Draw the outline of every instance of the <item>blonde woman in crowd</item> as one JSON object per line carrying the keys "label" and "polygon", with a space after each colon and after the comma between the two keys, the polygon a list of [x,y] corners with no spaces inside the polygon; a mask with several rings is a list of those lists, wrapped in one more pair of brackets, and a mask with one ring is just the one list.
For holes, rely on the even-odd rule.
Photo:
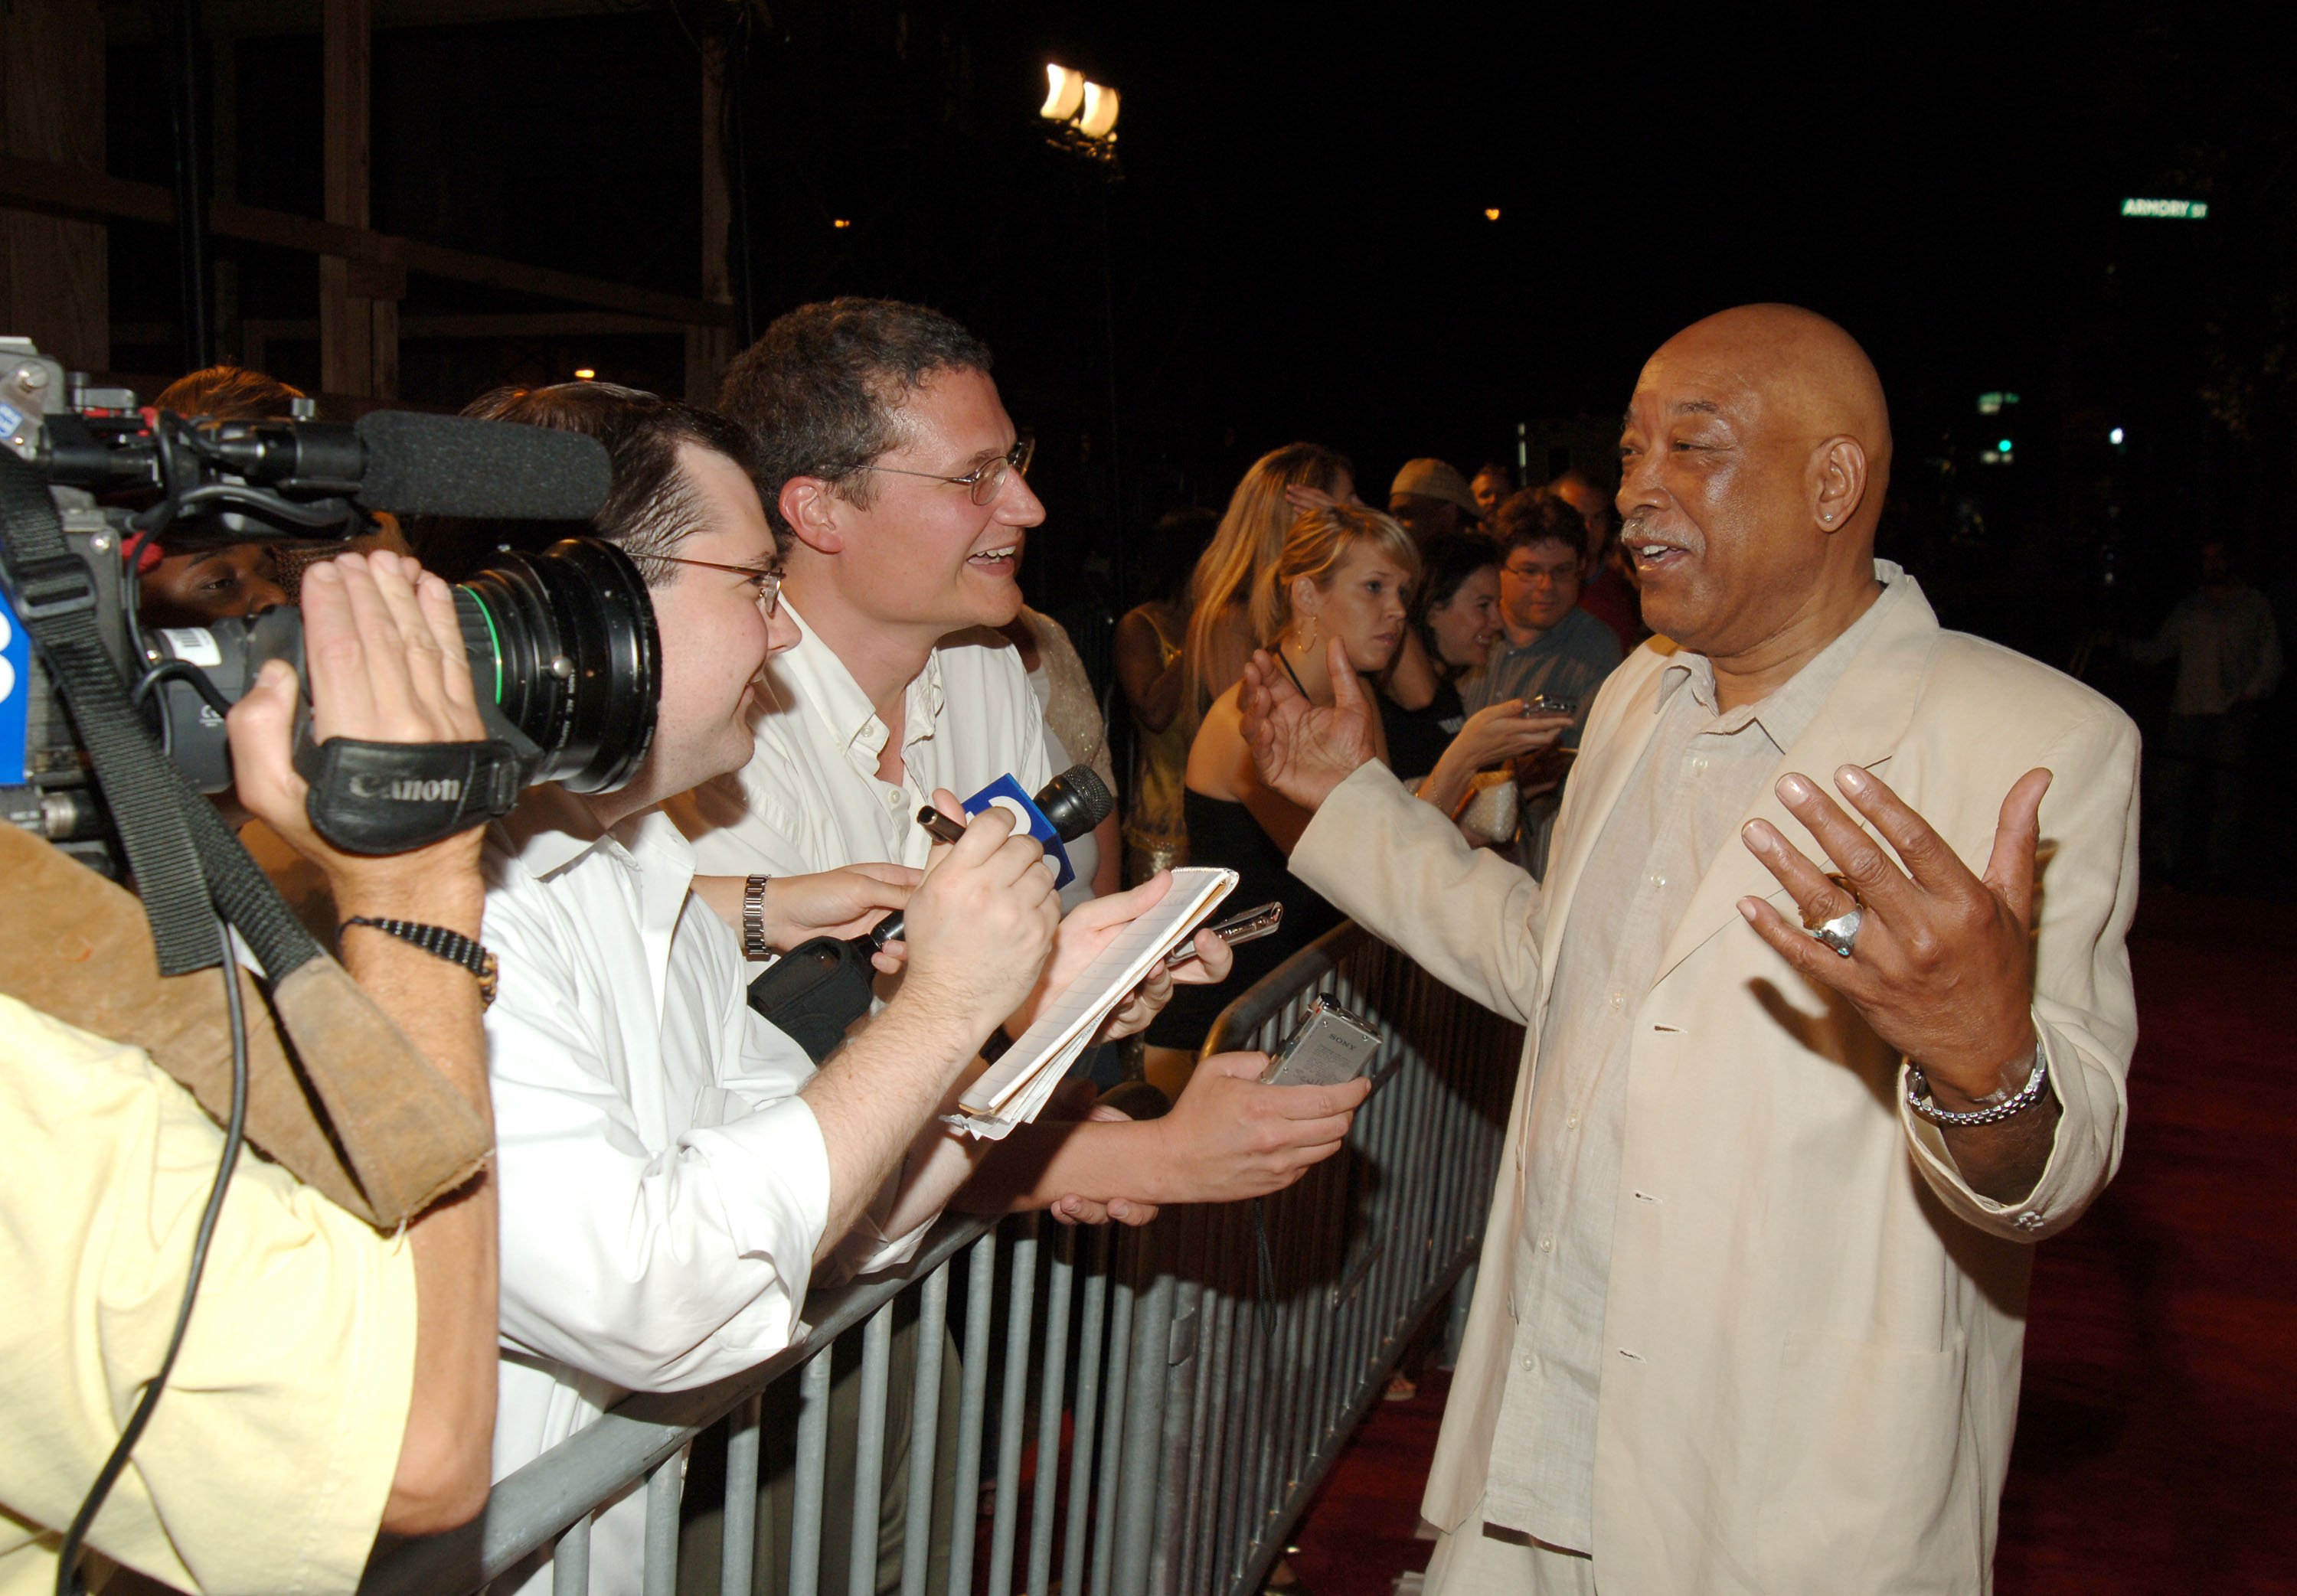
{"label": "blonde woman in crowd", "polygon": [[[1206,712],[1190,749],[1183,799],[1192,864],[1226,866],[1242,877],[1229,901],[1240,908],[1280,899],[1286,909],[1280,934],[1238,947],[1231,978],[1220,987],[1179,993],[1147,1033],[1148,1077],[1161,1085],[1184,1075],[1215,1016],[1233,997],[1340,921],[1337,909],[1287,874],[1286,859],[1310,815],[1261,784],[1242,734],[1237,689],[1231,684]],[[1249,614],[1255,642],[1270,652],[1311,703],[1332,703],[1332,644],[1339,643],[1344,668],[1371,675],[1388,665],[1406,634],[1410,589],[1419,572],[1419,555],[1408,533],[1388,514],[1343,503],[1310,510],[1295,520],[1250,596]]]}
{"label": "blonde woman in crowd", "polygon": [[1192,728],[1209,704],[1235,685],[1257,642],[1250,610],[1258,585],[1274,563],[1297,515],[1305,509],[1354,501],[1355,485],[1352,463],[1336,452],[1313,444],[1294,443],[1264,455],[1243,475],[1209,547],[1198,561],[1190,586],[1190,615],[1184,653],[1186,680],[1182,712]]}

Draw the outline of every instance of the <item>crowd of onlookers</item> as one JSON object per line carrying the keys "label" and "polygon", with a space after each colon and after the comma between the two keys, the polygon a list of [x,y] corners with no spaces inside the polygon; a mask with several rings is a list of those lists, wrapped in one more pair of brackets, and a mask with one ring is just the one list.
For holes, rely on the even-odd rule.
{"label": "crowd of onlookers", "polygon": [[1227,996],[1338,923],[1338,912],[1285,871],[1285,858],[1307,818],[1258,782],[1240,730],[1237,687],[1249,657],[1261,649],[1311,701],[1332,703],[1335,670],[1354,674],[1379,705],[1382,758],[1478,844],[1503,848],[1537,874],[1585,715],[1604,678],[1642,638],[1630,563],[1618,555],[1610,496],[1575,471],[1541,486],[1519,486],[1506,466],[1487,463],[1470,479],[1442,459],[1412,458],[1394,473],[1384,512],[1364,504],[1352,461],[1329,448],[1299,442],[1266,453],[1243,473],[1224,512],[1176,511],[1157,523],[1144,585],[1154,594],[1119,621],[1114,664],[1134,736],[1124,815],[1128,879],[1180,861],[1224,866],[1240,873],[1239,902],[1283,901],[1284,930],[1239,950],[1231,987],[1183,991],[1147,1032],[1151,1080],[1180,1079]]}

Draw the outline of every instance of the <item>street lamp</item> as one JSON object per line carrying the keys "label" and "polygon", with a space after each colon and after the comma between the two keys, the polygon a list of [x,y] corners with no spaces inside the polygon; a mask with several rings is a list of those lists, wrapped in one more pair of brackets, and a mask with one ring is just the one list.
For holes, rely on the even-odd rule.
{"label": "street lamp", "polygon": [[1105,160],[1113,160],[1120,98],[1117,90],[1088,80],[1081,71],[1054,63],[1047,63],[1048,95],[1038,113],[1043,119],[1058,125],[1053,142],[1059,147]]}
{"label": "street lamp", "polygon": [[1086,81],[1082,72],[1050,62],[1046,68],[1049,82],[1049,94],[1040,111],[1041,118],[1058,122],[1069,122],[1077,116],[1083,106]]}
{"label": "street lamp", "polygon": [[1077,120],[1077,129],[1087,137],[1097,140],[1113,140],[1119,110],[1119,94],[1114,89],[1087,81],[1084,87],[1083,111]]}

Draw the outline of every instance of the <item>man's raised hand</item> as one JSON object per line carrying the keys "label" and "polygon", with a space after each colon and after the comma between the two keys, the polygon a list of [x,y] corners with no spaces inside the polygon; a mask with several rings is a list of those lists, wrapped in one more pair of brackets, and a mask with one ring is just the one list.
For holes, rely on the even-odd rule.
{"label": "man's raised hand", "polygon": [[1247,666],[1239,688],[1242,732],[1263,784],[1291,802],[1313,812],[1347,776],[1376,757],[1376,710],[1364,692],[1340,640],[1332,640],[1327,655],[1336,703],[1328,709],[1313,704],[1292,680],[1288,672],[1266,650],[1256,650]]}
{"label": "man's raised hand", "polygon": [[[1837,785],[1904,861],[1903,870],[1810,779],[1790,774],[1778,783],[1779,797],[1854,886],[1864,906],[1851,958],[1824,947],[1760,898],[1742,899],[1739,907],[1759,935],[1804,975],[1852,1002],[1881,1039],[1921,1066],[1939,1107],[1956,1111],[2018,1082],[2036,1043],[2030,1016],[2033,980],[2032,902],[2038,808],[2052,775],[2039,768],[2019,778],[2005,799],[1985,875],[1974,876],[1922,818],[1873,774],[1848,765],[1836,773]],[[1848,894],[1771,826],[1758,820],[1746,827],[1743,841],[1789,891],[1807,924],[1820,924],[1851,909]]]}

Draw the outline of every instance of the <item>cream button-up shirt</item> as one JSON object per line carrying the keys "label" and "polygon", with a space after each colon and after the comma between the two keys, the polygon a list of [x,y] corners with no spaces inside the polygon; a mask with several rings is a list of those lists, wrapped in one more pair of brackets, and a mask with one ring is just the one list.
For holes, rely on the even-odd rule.
{"label": "cream button-up shirt", "polygon": [[[493,1466],[498,1480],[586,1426],[629,1391],[690,1388],[756,1365],[804,1333],[800,1315],[827,1211],[829,1163],[818,1122],[797,1092],[814,1072],[803,1049],[749,1008],[736,934],[690,893],[692,850],[658,809],[601,829],[580,802],[548,786],[533,791],[487,838],[484,942],[500,960],[500,994],[486,1014],[501,1208],[501,1368]],[[643,1551],[644,1498],[634,1492],[599,1515],[590,1542],[596,1589],[637,1590]],[[921,1231],[887,1242],[871,1237],[862,1268],[884,1267],[907,1257]]]}
{"label": "cream button-up shirt", "polygon": [[1585,1551],[1593,1544],[1593,1480],[1603,1324],[1624,1129],[1625,1085],[1633,1031],[1668,941],[1720,850],[1741,847],[1734,831],[1782,754],[1808,727],[1853,657],[1889,613],[1899,590],[1887,588],[1859,619],[1791,679],[1760,702],[1717,713],[1713,666],[1700,654],[1679,654],[1664,667],[1655,712],[1658,724],[1589,858],[1580,891],[1602,911],[1576,917],[1562,942],[1539,1049],[1542,1066],[1516,1162],[1523,1210],[1511,1308],[1516,1326],[1500,1423],[1514,1434],[1541,1436],[1538,1449],[1500,1448],[1491,1458],[1486,1518],[1559,1547]]}
{"label": "cream button-up shirt", "polygon": [[783,605],[800,629],[801,641],[770,661],[758,687],[754,753],[746,766],[672,801],[667,810],[692,842],[697,871],[707,875],[808,874],[869,861],[923,867],[933,842],[913,818],[938,786],[965,799],[1005,773],[1033,794],[1051,777],[1041,712],[1017,651],[992,630],[969,629],[943,638],[907,689],[903,715],[902,780],[888,784],[876,774],[890,732],[845,663],[813,632],[786,596]]}

